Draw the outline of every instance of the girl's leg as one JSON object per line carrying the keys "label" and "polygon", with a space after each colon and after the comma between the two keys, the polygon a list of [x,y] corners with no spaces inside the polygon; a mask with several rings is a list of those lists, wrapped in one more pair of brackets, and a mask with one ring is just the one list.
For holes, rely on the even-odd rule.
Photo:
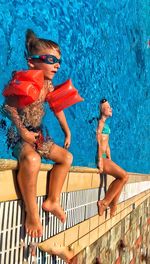
{"label": "girl's leg", "polygon": [[[122,191],[122,189],[121,189],[111,202],[109,205],[110,209],[110,217],[114,216],[117,209],[117,205],[120,195]],[[112,183],[111,183],[108,189],[108,192],[110,188],[111,190],[111,187]]]}
{"label": "girl's leg", "polygon": [[99,215],[102,215],[105,210],[109,204],[110,205],[112,202],[115,207],[118,200],[123,187],[128,180],[128,175],[126,171],[125,171],[120,167],[112,161],[108,159],[103,159],[103,172],[107,174],[109,174],[115,177],[116,179],[112,182],[107,191],[104,199],[100,201],[98,201],[99,213]]}
{"label": "girl's leg", "polygon": [[42,236],[42,226],[39,218],[38,207],[36,201],[36,194],[37,178],[40,167],[41,161],[41,159],[38,153],[34,151],[34,150],[31,145],[25,143],[21,151],[19,166],[19,171],[17,176],[18,182],[23,199],[25,204],[26,216],[25,224],[26,232],[32,237],[38,237]]}
{"label": "girl's leg", "polygon": [[70,153],[65,149],[60,147],[55,144],[52,148],[49,155],[48,154],[47,158],[52,160],[57,163],[53,165],[53,167],[50,174],[50,181],[49,185],[48,196],[46,200],[44,202],[42,206],[45,211],[48,211],[55,215],[57,218],[63,222],[65,222],[66,217],[64,212],[60,205],[60,194],[66,177],[71,165],[72,161],[73,158],[71,153]]}

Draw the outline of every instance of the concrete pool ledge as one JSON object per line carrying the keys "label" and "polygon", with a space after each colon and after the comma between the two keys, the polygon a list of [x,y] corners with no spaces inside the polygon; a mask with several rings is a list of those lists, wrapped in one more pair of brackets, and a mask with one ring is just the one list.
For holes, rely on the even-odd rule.
{"label": "concrete pool ledge", "polygon": [[[66,178],[65,182],[63,186],[62,192],[70,192],[89,189],[100,188],[101,180],[99,176],[98,169],[95,168],[81,167],[76,166],[71,168]],[[18,162],[14,160],[0,159],[0,184],[1,186],[0,201],[14,200],[22,198],[21,197],[17,184],[16,177],[18,166]],[[37,196],[46,195],[47,184],[49,177],[49,173],[52,168],[52,164],[44,164],[42,163],[38,177],[37,188]],[[141,174],[129,172],[128,171],[129,177],[128,185],[130,183],[134,183],[150,181],[150,174]],[[108,187],[111,182],[115,179],[110,175],[108,175],[107,179],[107,183]],[[9,184],[9,190],[8,187],[8,182]]]}
{"label": "concrete pool ledge", "polygon": [[[26,236],[24,228],[25,212],[21,197],[16,180],[18,166],[18,162],[14,160],[0,159],[0,206],[1,210],[0,215],[0,231],[2,234],[2,248],[0,255],[3,264],[7,258],[9,264],[13,258],[18,263],[31,263],[32,259],[29,248],[31,243],[35,243],[37,247],[37,263],[53,264],[53,257],[46,252],[50,253],[52,248],[56,245],[65,250],[71,250],[74,256],[78,255],[76,264],[81,264],[85,263],[87,264],[96,263],[92,260],[97,257],[96,253],[90,253],[95,252],[95,248],[102,250],[99,245],[104,244],[106,240],[108,243],[108,253],[110,242],[108,237],[112,236],[112,243],[116,248],[121,238],[119,234],[116,241],[116,227],[122,225],[124,230],[128,230],[129,234],[131,233],[129,226],[129,220],[137,223],[138,228],[139,223],[150,223],[150,174],[133,173],[129,171],[129,180],[122,191],[117,208],[116,215],[111,219],[109,209],[102,217],[98,216],[97,201],[99,198],[103,199],[105,192],[105,188],[107,188],[114,178],[110,175],[106,175],[100,176],[97,169],[85,167],[71,167],[64,183],[61,198],[61,202],[67,216],[67,220],[65,224],[61,224],[53,215],[46,213],[42,210],[41,205],[45,199],[46,195],[47,186],[52,165],[42,163],[38,177],[37,190],[37,201],[39,208],[39,212],[44,230],[43,238],[37,239],[32,239]],[[133,230],[133,238],[136,234],[138,240],[138,231]],[[117,260],[117,254],[114,258]],[[86,261],[83,259],[86,255]],[[58,263],[67,263],[58,261]],[[113,263],[120,263],[118,262],[110,262]],[[20,262],[17,261],[19,257]],[[107,187],[105,184],[107,181]]]}

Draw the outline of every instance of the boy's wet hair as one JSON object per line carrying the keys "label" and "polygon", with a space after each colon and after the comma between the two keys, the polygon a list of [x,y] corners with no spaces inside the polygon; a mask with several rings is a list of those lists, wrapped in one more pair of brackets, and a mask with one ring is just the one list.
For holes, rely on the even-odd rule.
{"label": "boy's wet hair", "polygon": [[58,45],[58,44],[53,41],[46,39],[40,38],[39,39],[36,35],[31,29],[28,29],[26,33],[26,41],[25,43],[27,55],[32,55],[37,54],[40,50],[48,48],[50,49],[54,49],[58,51],[59,54],[61,54],[60,49]]}

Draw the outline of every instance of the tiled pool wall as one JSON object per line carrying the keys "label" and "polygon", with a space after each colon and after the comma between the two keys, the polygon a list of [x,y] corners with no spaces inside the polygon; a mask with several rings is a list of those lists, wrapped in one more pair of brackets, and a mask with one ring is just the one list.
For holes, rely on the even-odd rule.
{"label": "tiled pool wall", "polygon": [[[76,0],[72,1],[56,0],[46,2],[29,0],[7,1],[1,0],[0,9],[0,21],[1,25],[0,32],[0,85],[1,91],[10,78],[12,70],[26,69],[27,67],[24,57],[24,47],[25,33],[27,28],[32,28],[40,37],[49,38],[59,43],[62,53],[62,64],[60,69],[55,78],[54,83],[62,83],[67,79],[71,78],[76,88],[85,100],[81,103],[71,107],[65,111],[72,133],[72,145],[70,149],[74,156],[74,165],[95,167],[95,161],[96,145],[95,132],[97,124],[96,118],[99,116],[98,106],[99,102],[102,97],[106,97],[110,102],[113,108],[113,116],[109,123],[111,128],[110,143],[112,154],[112,159],[129,171],[147,173],[149,172],[150,124],[149,120],[150,112],[150,101],[149,97],[150,79],[150,66],[149,62],[150,54],[150,49],[147,42],[150,38],[150,0],[123,0],[118,2],[117,0],[105,1],[95,0],[91,1],[85,0]],[[48,126],[51,135],[57,143],[63,145],[63,135],[59,126],[52,113],[48,110],[44,121]],[[6,140],[6,132],[11,123],[6,118],[5,122],[0,122],[0,158],[12,158],[11,151],[7,149]],[[0,103],[4,102],[1,94]]]}

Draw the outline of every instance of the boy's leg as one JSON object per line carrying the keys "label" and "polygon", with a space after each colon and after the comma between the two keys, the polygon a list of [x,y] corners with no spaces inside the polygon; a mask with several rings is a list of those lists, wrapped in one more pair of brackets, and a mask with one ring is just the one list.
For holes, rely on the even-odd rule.
{"label": "boy's leg", "polygon": [[53,214],[63,222],[65,221],[66,217],[64,212],[60,205],[60,194],[66,177],[71,165],[72,161],[73,158],[71,153],[69,153],[66,149],[62,148],[55,144],[54,144],[47,158],[53,160],[55,163],[51,171],[50,176],[50,181],[49,185],[48,196],[46,200],[44,202],[42,206],[45,211],[49,211]]}
{"label": "boy's leg", "polygon": [[25,204],[26,216],[25,225],[26,231],[30,236],[34,237],[38,237],[42,236],[42,226],[39,218],[38,207],[36,201],[36,194],[37,178],[40,167],[41,161],[39,154],[35,152],[31,145],[27,143],[25,143],[22,148],[20,158],[19,165],[19,169],[17,177],[21,193]]}
{"label": "boy's leg", "polygon": [[123,187],[128,180],[128,175],[126,171],[125,171],[120,167],[112,161],[108,159],[103,159],[103,172],[107,174],[109,174],[115,177],[116,179],[112,182],[107,191],[104,199],[100,201],[98,201],[99,213],[99,215],[102,215],[107,206],[113,202],[115,202],[114,206],[115,205],[116,205]]}

